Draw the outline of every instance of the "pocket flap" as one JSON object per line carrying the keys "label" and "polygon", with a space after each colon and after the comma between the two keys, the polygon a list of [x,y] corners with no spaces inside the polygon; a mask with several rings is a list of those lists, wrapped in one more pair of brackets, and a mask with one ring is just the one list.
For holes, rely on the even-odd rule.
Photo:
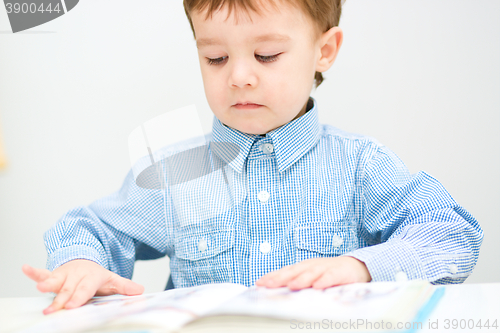
{"label": "pocket flap", "polygon": [[351,250],[355,243],[355,235],[353,227],[335,222],[312,222],[314,223],[301,224],[295,228],[296,240],[296,245],[299,249],[312,251],[327,255],[339,255],[347,252]]}
{"label": "pocket flap", "polygon": [[233,247],[234,245],[234,232],[231,228],[226,230],[222,230],[193,234],[180,235],[175,241],[175,253],[178,258],[195,261],[197,260],[206,259],[217,255]]}

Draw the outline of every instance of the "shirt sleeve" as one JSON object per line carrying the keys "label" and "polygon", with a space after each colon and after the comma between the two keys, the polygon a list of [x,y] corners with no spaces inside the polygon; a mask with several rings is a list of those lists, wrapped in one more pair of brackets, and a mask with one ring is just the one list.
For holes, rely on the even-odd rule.
{"label": "shirt sleeve", "polygon": [[69,261],[76,259],[85,259],[93,261],[106,268],[126,278],[132,277],[134,263],[136,259],[146,260],[162,257],[168,252],[168,237],[172,234],[167,228],[167,221],[172,221],[170,205],[164,191],[160,190],[142,188],[137,186],[131,169],[126,177],[121,189],[112,195],[96,201],[88,206],[76,207],[68,212],[50,229],[43,235],[48,254],[47,266],[50,271]]}
{"label": "shirt sleeve", "polygon": [[389,281],[411,279],[423,279],[435,284],[454,283],[461,283],[470,275],[477,261],[483,236],[483,231],[474,217],[456,202],[436,179],[424,172],[411,175],[406,167],[396,155],[384,146],[379,146],[370,158],[364,171],[360,176],[358,198],[361,202],[359,214],[361,218],[359,232],[370,246],[364,247],[345,254],[353,257],[365,263],[372,277],[372,281]]}

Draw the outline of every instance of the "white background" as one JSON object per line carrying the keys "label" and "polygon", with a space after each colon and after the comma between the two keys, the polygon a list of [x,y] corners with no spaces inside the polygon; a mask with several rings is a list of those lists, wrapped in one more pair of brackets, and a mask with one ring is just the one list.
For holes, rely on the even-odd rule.
{"label": "white background", "polygon": [[[44,268],[46,259],[42,234],[67,210],[78,205],[87,204],[118,189],[129,168],[127,141],[129,133],[143,122],[168,111],[194,103],[199,110],[204,132],[211,130],[212,115],[205,99],[194,40],[180,1],[82,0],[71,12],[53,21],[21,33],[12,34],[5,8],[0,6],[0,124],[9,166],[0,173],[0,297],[39,296],[34,284],[21,274],[22,263]],[[500,282],[499,172],[500,165],[500,2],[495,0],[347,0],[340,25],[345,31],[345,40],[336,63],[325,75],[326,81],[312,94],[319,102],[320,120],[349,131],[373,136],[396,152],[414,173],[423,169],[442,182],[456,200],[478,219],[485,233],[478,264],[468,282]],[[163,290],[169,272],[167,259],[136,263],[134,280],[144,284],[148,293]]]}

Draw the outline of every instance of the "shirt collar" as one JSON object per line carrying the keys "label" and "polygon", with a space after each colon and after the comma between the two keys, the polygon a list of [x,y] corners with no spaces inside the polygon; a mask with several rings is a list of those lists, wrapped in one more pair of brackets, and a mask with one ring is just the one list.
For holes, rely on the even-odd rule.
{"label": "shirt collar", "polygon": [[[318,118],[317,104],[316,99],[309,97],[313,104],[312,108],[300,117],[289,122],[267,133],[265,138],[271,138],[279,172],[283,172],[292,165],[313,147],[318,141],[320,137],[320,126]],[[222,149],[217,149],[213,151],[237,172],[241,173],[250,151],[253,144],[261,138],[259,135],[247,134],[224,125],[218,118],[214,117],[212,137],[211,141],[218,143],[228,143],[232,146],[236,145],[239,149],[239,153],[235,154]]]}

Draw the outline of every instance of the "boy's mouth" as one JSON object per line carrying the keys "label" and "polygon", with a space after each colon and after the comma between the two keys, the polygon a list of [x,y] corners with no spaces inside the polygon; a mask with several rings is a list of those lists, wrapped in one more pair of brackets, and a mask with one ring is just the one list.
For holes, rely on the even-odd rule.
{"label": "boy's mouth", "polygon": [[253,109],[258,108],[263,106],[255,103],[247,102],[241,102],[234,105],[233,106],[238,109]]}

